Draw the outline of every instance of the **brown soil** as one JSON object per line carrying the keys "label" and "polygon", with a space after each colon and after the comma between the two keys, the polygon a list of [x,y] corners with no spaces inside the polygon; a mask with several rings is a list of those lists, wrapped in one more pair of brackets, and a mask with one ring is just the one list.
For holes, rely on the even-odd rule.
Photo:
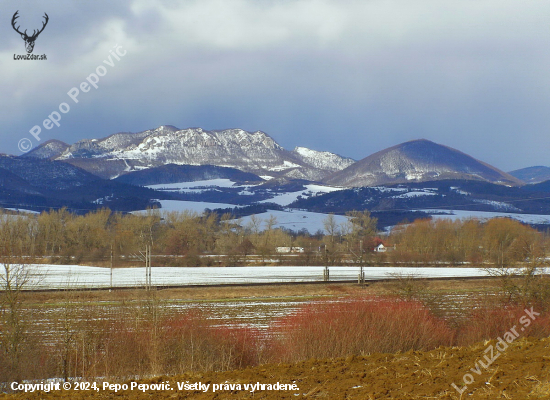
{"label": "brown soil", "polygon": [[[304,284],[241,286],[213,286],[172,288],[154,291],[156,298],[164,300],[187,300],[194,301],[207,300],[244,299],[263,297],[306,297],[343,295],[372,294],[384,294],[391,293],[392,282],[374,282],[362,286],[355,283],[330,283]],[[450,279],[446,280],[429,280],[425,289],[438,292],[473,292],[489,290],[499,283],[494,279]],[[71,300],[94,301],[122,301],[145,298],[151,294],[142,289],[114,289],[116,290],[72,291]],[[46,291],[42,292],[25,292],[23,298],[25,302],[45,304],[65,301],[67,297],[67,291]]]}
{"label": "brown soil", "polygon": [[[396,399],[404,400],[415,399],[550,399],[550,338],[541,340],[520,338],[510,345],[487,369],[481,368],[479,375],[471,371],[479,359],[483,360],[486,348],[495,341],[462,348],[442,348],[426,352],[411,351],[399,354],[375,354],[368,356],[329,360],[311,360],[295,364],[266,365],[242,370],[222,372],[196,373],[140,381],[140,383],[159,383],[168,381],[173,389],[141,392],[136,389],[116,393],[107,391],[56,391],[48,393],[22,393],[11,395],[0,395],[0,399],[53,399],[58,398],[83,399],[87,398],[110,399],[247,399],[289,399],[300,398],[323,399]],[[268,384],[297,384],[299,391],[235,391],[225,390],[213,393],[211,385],[224,383],[243,384],[258,382]],[[199,382],[210,384],[209,392],[191,391],[178,391],[177,382]],[[475,380],[461,396],[450,384],[455,383],[460,389],[463,385],[463,375],[471,373]]]}

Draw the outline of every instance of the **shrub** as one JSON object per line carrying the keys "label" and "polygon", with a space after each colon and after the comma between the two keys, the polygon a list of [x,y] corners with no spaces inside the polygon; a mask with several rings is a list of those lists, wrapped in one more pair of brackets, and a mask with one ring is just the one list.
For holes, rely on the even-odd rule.
{"label": "shrub", "polygon": [[[460,327],[458,331],[458,345],[469,345],[479,341],[495,339],[501,336],[514,327],[521,336],[529,336],[542,338],[550,336],[550,316],[542,313],[521,332],[521,327],[520,318],[526,315],[524,310],[531,307],[516,305],[512,305],[498,306],[493,305],[491,306],[485,306],[474,310]],[[535,307],[533,311],[538,311]]]}
{"label": "shrub", "polygon": [[[214,371],[248,367],[258,363],[259,347],[258,332],[245,327],[233,327],[217,326],[201,312],[191,312],[172,314],[164,318],[118,319],[108,321],[99,319],[87,321],[76,328],[74,339],[67,348],[68,353],[65,357],[67,361],[66,374],[71,377],[77,376],[91,378],[99,376],[121,379],[129,379],[140,376],[170,375],[183,373],[187,371]],[[50,355],[54,357],[64,353],[63,348],[59,347]]]}
{"label": "shrub", "polygon": [[225,370],[250,366],[258,364],[259,336],[257,331],[247,327],[236,327],[218,326],[198,312],[190,312],[184,314],[170,317],[161,323],[162,331],[160,339],[164,373],[181,373],[192,370],[210,371],[215,370]]}
{"label": "shrub", "polygon": [[348,355],[363,355],[376,352],[392,352],[412,350],[426,350],[435,348],[441,345],[451,345],[453,341],[453,332],[444,321],[435,317],[420,302],[398,300],[386,298],[353,298],[355,299],[332,302],[316,302],[305,306],[292,315],[283,318],[275,324],[271,336],[273,344],[271,348],[272,354],[279,354],[278,360],[288,362],[311,358],[323,358],[340,357]]}

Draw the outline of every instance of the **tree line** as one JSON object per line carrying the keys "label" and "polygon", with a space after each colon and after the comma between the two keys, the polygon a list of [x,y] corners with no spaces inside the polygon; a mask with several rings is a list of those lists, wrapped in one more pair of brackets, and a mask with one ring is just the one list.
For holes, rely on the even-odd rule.
{"label": "tree line", "polygon": [[302,259],[312,263],[311,255],[319,253],[319,248],[331,248],[323,252],[330,255],[346,240],[368,240],[376,234],[376,220],[367,212],[351,212],[349,224],[338,225],[333,215],[329,216],[325,222],[327,233],[310,234],[305,230],[296,233],[279,227],[274,216],[264,219],[253,215],[246,224],[230,214],[183,212],[165,212],[154,208],[139,214],[123,214],[104,209],[81,215],[75,214],[63,209],[46,211],[35,215],[17,215],[9,213],[0,213],[0,255],[30,259],[47,258],[52,262],[73,263],[114,259],[116,263],[122,264],[149,245],[156,256],[177,256],[165,260],[158,258],[155,264],[164,263],[186,266],[210,265],[211,260],[199,257],[206,254],[224,256],[224,264],[239,265],[247,256],[254,255],[262,263],[275,256],[277,247],[301,247],[305,249]]}
{"label": "tree line", "polygon": [[508,218],[496,218],[485,222],[474,219],[452,221],[447,219],[423,220],[418,220],[410,224],[404,224],[397,226],[392,230],[391,238],[397,249],[392,255],[394,261],[465,263],[478,264],[490,263],[500,267],[520,262],[542,260],[545,256],[549,242],[547,233],[537,231],[529,226]]}
{"label": "tree line", "polygon": [[[240,265],[248,259],[260,264],[285,261],[285,257],[295,263],[307,265],[336,265],[341,262],[368,264],[383,262],[396,263],[491,263],[501,265],[520,262],[545,256],[548,243],[548,235],[512,219],[498,218],[485,222],[477,220],[463,220],[425,219],[395,226],[387,236],[377,233],[377,219],[372,217],[368,211],[354,211],[347,213],[348,221],[340,224],[332,213],[323,222],[323,230],[311,235],[307,230],[295,232],[279,227],[275,217],[262,218],[256,215],[251,216],[246,224],[229,214],[182,212],[165,212],[154,208],[140,214],[123,214],[104,209],[82,215],[74,214],[64,208],[31,215],[0,214],[0,255],[37,260],[46,258],[48,262],[71,263],[114,260],[115,266],[123,266],[136,260],[131,257],[151,245],[156,265],[187,266]],[[299,247],[303,252],[290,256],[277,253],[277,247]],[[374,254],[373,247],[382,242],[388,249],[387,253]],[[216,255],[221,257],[201,257],[204,255]]]}

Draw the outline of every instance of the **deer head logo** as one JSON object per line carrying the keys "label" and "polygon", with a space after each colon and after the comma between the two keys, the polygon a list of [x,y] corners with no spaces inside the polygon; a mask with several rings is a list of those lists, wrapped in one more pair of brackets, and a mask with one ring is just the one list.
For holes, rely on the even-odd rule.
{"label": "deer head logo", "polygon": [[47,24],[49,19],[48,15],[45,13],[43,25],[41,29],[37,31],[33,29],[33,33],[31,36],[27,35],[27,29],[23,32],[19,31],[19,27],[16,27],[16,19],[19,18],[18,11],[13,15],[11,23],[14,30],[19,33],[25,42],[26,51],[29,54],[33,52],[35,41],[40,33],[43,31]]}

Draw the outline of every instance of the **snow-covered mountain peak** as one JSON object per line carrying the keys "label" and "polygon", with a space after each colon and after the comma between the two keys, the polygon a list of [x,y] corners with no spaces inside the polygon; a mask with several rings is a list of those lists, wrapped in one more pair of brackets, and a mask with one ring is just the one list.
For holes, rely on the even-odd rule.
{"label": "snow-covered mountain peak", "polygon": [[522,185],[521,181],[508,174],[455,149],[435,143],[424,139],[407,142],[382,150],[363,159],[341,171],[335,173],[326,179],[326,183],[350,186],[369,186],[399,183],[413,181],[423,181],[449,179],[456,179],[481,180],[499,184],[514,185]]}
{"label": "snow-covered mountain peak", "polygon": [[182,129],[169,125],[164,125],[157,128],[135,133],[123,132],[114,134],[102,139],[85,139],[65,148],[56,158],[80,167],[105,178],[112,178],[128,172],[169,164],[184,165],[213,165],[236,168],[243,171],[266,175],[299,179],[318,180],[333,172],[344,168],[351,164],[352,160],[327,152],[319,152],[303,148],[299,151],[288,152],[264,131],[249,132],[238,128],[209,131],[199,127]]}

